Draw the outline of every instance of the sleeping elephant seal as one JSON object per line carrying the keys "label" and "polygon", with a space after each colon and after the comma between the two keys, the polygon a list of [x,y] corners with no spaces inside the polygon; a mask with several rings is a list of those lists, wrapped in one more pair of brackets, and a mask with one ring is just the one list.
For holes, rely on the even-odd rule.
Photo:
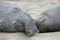
{"label": "sleeping elephant seal", "polygon": [[0,31],[3,32],[18,32],[25,31],[25,34],[29,36],[35,35],[38,31],[38,29],[37,29],[35,21],[33,20],[31,16],[23,11],[15,5],[10,3],[0,2]]}
{"label": "sleeping elephant seal", "polygon": [[45,10],[47,11],[42,12],[36,23],[40,33],[49,32],[53,32],[60,31],[60,6],[57,6],[53,7],[49,9]]}

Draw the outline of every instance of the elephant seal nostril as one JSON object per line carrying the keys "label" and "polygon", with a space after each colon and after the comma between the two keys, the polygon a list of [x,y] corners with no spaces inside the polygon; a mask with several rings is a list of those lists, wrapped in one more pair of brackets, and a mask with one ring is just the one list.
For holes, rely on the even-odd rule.
{"label": "elephant seal nostril", "polygon": [[30,32],[27,32],[28,35]]}

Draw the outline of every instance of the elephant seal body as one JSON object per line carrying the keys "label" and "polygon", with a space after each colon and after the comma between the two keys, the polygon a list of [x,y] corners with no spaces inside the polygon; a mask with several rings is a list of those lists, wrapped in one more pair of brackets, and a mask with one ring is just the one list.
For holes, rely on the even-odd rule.
{"label": "elephant seal body", "polygon": [[0,2],[0,31],[3,32],[18,32],[25,31],[26,35],[31,36],[37,33],[38,31],[38,30],[34,21],[31,16],[23,11],[15,5],[10,3]]}
{"label": "elephant seal body", "polygon": [[51,32],[60,31],[60,6],[55,6],[57,7],[54,7],[43,12],[41,14],[38,20],[37,19],[37,23],[36,23],[39,30],[39,32],[43,33],[46,32]]}

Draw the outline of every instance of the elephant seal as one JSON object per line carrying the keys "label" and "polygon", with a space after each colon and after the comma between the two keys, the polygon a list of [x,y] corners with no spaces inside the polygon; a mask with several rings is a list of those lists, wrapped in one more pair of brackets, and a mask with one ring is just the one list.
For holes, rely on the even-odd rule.
{"label": "elephant seal", "polygon": [[40,33],[49,32],[53,32],[60,31],[60,6],[56,6],[51,8],[50,8],[42,12],[37,21],[36,22],[38,28]]}
{"label": "elephant seal", "polygon": [[38,31],[38,29],[37,29],[35,21],[33,20],[31,16],[23,11],[21,11],[23,10],[19,8],[14,4],[4,2],[0,2],[0,32],[11,32],[9,33],[15,32],[19,32],[23,31],[24,32],[25,30],[25,34],[29,36],[31,36],[35,35]]}

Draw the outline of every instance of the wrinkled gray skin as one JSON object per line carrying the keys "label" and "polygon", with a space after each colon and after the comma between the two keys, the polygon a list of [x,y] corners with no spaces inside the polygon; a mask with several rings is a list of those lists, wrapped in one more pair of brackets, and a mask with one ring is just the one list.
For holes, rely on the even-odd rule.
{"label": "wrinkled gray skin", "polygon": [[29,36],[31,36],[35,35],[38,31],[37,27],[36,26],[35,22],[31,17],[31,16],[20,9],[15,5],[13,4],[8,3],[0,2],[0,31],[3,32],[19,32],[23,31],[24,32],[25,30],[25,34]]}
{"label": "wrinkled gray skin", "polygon": [[53,32],[60,31],[60,6],[55,6],[57,7],[53,7],[41,13],[40,17],[38,18],[37,23],[36,23],[40,33],[49,32]]}

